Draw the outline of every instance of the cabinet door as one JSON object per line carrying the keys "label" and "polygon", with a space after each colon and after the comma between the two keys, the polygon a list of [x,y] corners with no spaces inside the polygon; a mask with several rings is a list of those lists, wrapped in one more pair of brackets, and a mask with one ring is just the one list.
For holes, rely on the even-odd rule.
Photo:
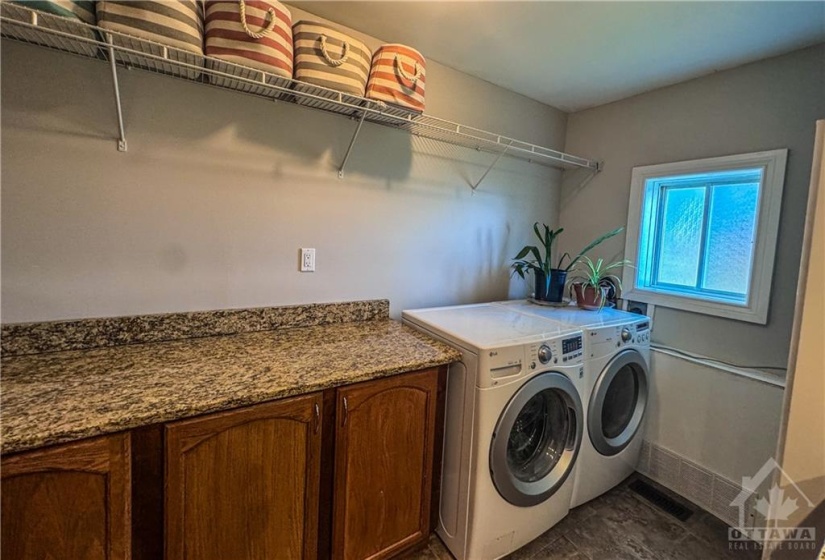
{"label": "cabinet door", "polygon": [[130,442],[128,434],[118,434],[2,458],[2,536],[1,555],[4,560],[47,560],[58,559],[87,560],[128,560],[130,556]]}
{"label": "cabinet door", "polygon": [[353,560],[386,558],[428,539],[437,395],[437,370],[426,370],[338,389],[336,429],[333,557],[337,560]]}
{"label": "cabinet door", "polygon": [[166,560],[202,560],[315,559],[317,539],[322,399],[321,394],[312,394],[169,424],[166,428]]}

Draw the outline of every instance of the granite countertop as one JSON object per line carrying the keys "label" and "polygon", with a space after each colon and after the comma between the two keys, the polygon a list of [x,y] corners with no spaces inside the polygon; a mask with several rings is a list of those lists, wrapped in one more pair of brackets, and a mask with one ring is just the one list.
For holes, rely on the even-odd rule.
{"label": "granite countertop", "polygon": [[0,421],[2,425],[2,453],[6,454],[237,407],[453,362],[460,358],[457,351],[389,318],[379,319],[138,344],[3,357],[0,381]]}

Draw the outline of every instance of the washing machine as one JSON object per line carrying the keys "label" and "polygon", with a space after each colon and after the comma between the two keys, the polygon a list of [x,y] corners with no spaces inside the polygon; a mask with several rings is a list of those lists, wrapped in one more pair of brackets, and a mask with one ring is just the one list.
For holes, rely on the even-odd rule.
{"label": "washing machine", "polygon": [[555,321],[572,328],[582,328],[584,335],[584,379],[582,399],[586,419],[584,440],[576,468],[571,507],[575,507],[596,498],[616,486],[635,471],[641,452],[644,416],[648,399],[651,321],[648,317],[607,308],[597,311],[584,310],[571,306],[559,308],[541,306],[522,300],[496,303],[504,308]]}
{"label": "washing machine", "polygon": [[455,347],[461,352],[462,360],[450,366],[447,384],[441,494],[437,532],[457,560],[490,560],[503,557],[535,539],[566,516],[570,508],[574,480],[573,475],[584,432],[584,414],[579,385],[584,382],[582,330],[489,304],[403,311],[403,322]]}

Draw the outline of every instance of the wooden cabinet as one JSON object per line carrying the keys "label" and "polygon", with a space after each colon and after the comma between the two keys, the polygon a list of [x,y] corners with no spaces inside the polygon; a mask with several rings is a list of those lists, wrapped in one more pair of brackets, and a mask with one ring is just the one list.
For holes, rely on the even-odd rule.
{"label": "wooden cabinet", "polygon": [[[282,400],[169,424],[165,429],[165,473],[166,560],[204,560],[309,559],[329,557],[328,534],[332,526],[332,557],[338,560],[386,559],[427,540],[429,533],[438,397],[438,370],[433,369],[359,384],[316,394]],[[321,480],[329,481],[322,497]],[[323,546],[319,548],[319,527]]]}
{"label": "wooden cabinet", "polygon": [[166,519],[166,560],[287,559],[316,559],[320,471],[322,395],[317,393],[169,424],[165,431],[166,477],[165,511]]}
{"label": "wooden cabinet", "polygon": [[333,523],[333,559],[340,560],[382,559],[390,557],[427,539],[430,531],[430,510],[436,425],[438,382],[437,369],[396,376],[337,389]]}
{"label": "wooden cabinet", "polygon": [[2,560],[265,560],[296,559],[375,560],[389,558],[425,542],[429,536],[434,473],[440,450],[437,428],[443,399],[438,396],[445,372],[443,368],[411,373],[223,412],[2,458]]}
{"label": "wooden cabinet", "polygon": [[118,434],[2,458],[2,542],[0,554],[4,560],[44,560],[61,559],[84,560],[129,560],[130,553],[130,439],[128,434]]}

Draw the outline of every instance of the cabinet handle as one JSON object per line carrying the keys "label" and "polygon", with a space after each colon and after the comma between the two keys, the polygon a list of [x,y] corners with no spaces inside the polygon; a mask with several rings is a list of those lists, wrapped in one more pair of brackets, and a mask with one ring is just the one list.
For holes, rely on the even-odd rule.
{"label": "cabinet handle", "polygon": [[343,397],[343,411],[344,409],[343,420],[342,425],[346,425],[347,420],[348,416],[348,402],[346,397]]}
{"label": "cabinet handle", "polygon": [[315,433],[316,435],[319,431],[320,425],[320,408],[317,402],[314,406],[315,418]]}

